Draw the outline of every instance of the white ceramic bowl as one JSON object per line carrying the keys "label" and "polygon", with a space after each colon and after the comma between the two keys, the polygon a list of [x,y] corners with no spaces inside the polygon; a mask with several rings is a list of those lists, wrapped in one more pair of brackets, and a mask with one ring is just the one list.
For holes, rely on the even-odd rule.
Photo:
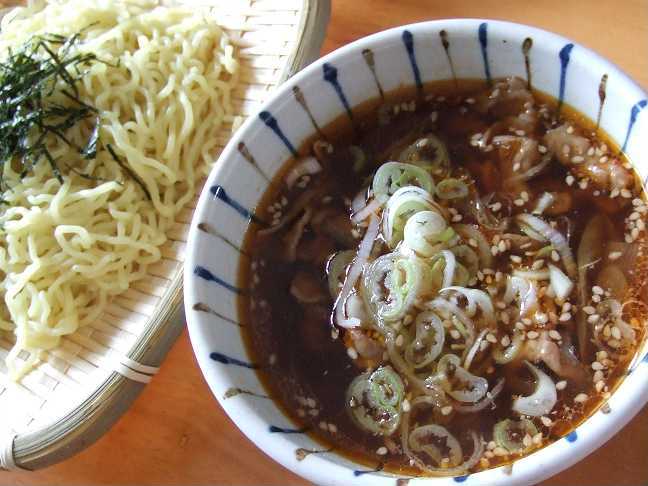
{"label": "white ceramic bowl", "polygon": [[[237,426],[268,455],[296,473],[319,484],[394,486],[401,478],[360,466],[329,451],[295,428],[289,419],[267,398],[253,368],[265,363],[251,363],[241,339],[237,313],[235,288],[240,255],[238,249],[248,225],[248,219],[272,177],[294,150],[314,132],[313,124],[303,106],[295,98],[294,87],[300,87],[315,123],[323,126],[365,100],[378,97],[378,85],[386,92],[399,87],[452,77],[450,59],[458,78],[527,76],[523,46],[526,38],[533,39],[528,55],[533,86],[567,102],[594,120],[600,107],[599,88],[602,76],[607,75],[606,99],[602,110],[601,127],[624,147],[644,178],[648,173],[648,114],[643,112],[648,96],[615,66],[590,51],[560,36],[527,26],[497,21],[468,19],[427,22],[391,29],[352,43],[320,59],[289,80],[275,92],[259,115],[250,118],[231,140],[211,174],[201,196],[191,228],[185,270],[185,304],[190,334],[198,362],[214,395]],[[568,436],[514,463],[513,469],[501,467],[463,477],[411,479],[410,484],[456,484],[520,485],[536,483],[581,460],[624,426],[648,402],[648,362],[645,342],[627,377],[605,406]],[[373,52],[375,71],[370,70],[366,54],[367,48]],[[440,35],[443,30],[448,42],[446,51]]]}

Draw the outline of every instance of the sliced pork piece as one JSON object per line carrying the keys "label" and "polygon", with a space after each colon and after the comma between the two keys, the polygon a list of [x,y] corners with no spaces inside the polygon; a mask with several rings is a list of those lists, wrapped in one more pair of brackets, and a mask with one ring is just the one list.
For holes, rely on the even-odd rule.
{"label": "sliced pork piece", "polygon": [[543,362],[557,375],[573,382],[582,385],[587,382],[587,372],[581,363],[570,351],[567,345],[559,346],[556,342],[550,339],[547,331],[542,331],[538,339],[526,341],[522,349],[520,359],[526,359],[534,363]]}
{"label": "sliced pork piece", "polygon": [[348,214],[341,209],[331,208],[323,208],[316,213],[312,219],[312,226],[315,233],[332,238],[337,244],[346,249],[356,248],[358,242],[352,232],[352,225]]}
{"label": "sliced pork piece", "polygon": [[299,302],[303,304],[310,304],[327,302],[330,298],[321,280],[316,276],[309,272],[299,270],[301,271],[297,271],[291,283],[290,290],[291,295]]}
{"label": "sliced pork piece", "polygon": [[617,157],[610,154],[603,155],[599,152],[589,139],[579,134],[573,125],[566,123],[546,132],[544,140],[549,151],[578,178],[585,178],[589,180],[599,189],[605,191],[618,191],[632,187],[634,181],[631,170],[625,168]]}
{"label": "sliced pork piece", "polygon": [[498,118],[503,118],[509,116],[516,116],[522,112],[528,107],[534,106],[534,99],[532,93],[528,90],[526,82],[518,77],[510,77],[502,81],[496,83],[491,91],[487,94],[480,96],[476,99],[475,108],[482,113],[489,113]]}
{"label": "sliced pork piece", "polygon": [[523,191],[531,192],[526,182],[539,174],[548,165],[549,159],[542,157],[542,155],[538,150],[538,142],[534,139],[522,136],[501,135],[493,138],[493,145],[498,146],[499,166],[500,172],[502,176],[502,185],[504,190],[513,194],[519,194]]}

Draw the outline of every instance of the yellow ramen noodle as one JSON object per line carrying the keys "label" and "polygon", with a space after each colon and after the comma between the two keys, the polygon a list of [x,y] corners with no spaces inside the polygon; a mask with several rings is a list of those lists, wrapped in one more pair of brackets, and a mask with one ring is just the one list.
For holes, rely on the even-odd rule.
{"label": "yellow ramen noodle", "polygon": [[[89,180],[70,170],[61,185],[46,162],[41,162],[24,178],[9,164],[5,164],[2,175],[8,188],[1,196],[8,204],[0,208],[0,268],[2,272],[0,329],[15,332],[16,344],[7,359],[10,375],[17,379],[38,362],[40,352],[57,346],[60,338],[97,319],[113,297],[127,290],[132,283],[146,275],[148,266],[161,259],[161,249],[177,214],[195,195],[198,185],[214,158],[218,131],[226,121],[232,122],[231,93],[237,81],[238,65],[232,44],[207,10],[158,7],[154,1],[49,1],[42,9],[18,9],[3,19],[0,36],[0,57],[4,57],[36,35],[55,34],[70,36],[82,31],[81,41],[74,47],[79,52],[94,53],[102,62],[93,63],[78,85],[81,99],[98,110],[101,120],[100,141],[111,146],[141,180],[152,197],[150,201],[136,183],[104,149],[82,169],[100,179]],[[52,139],[48,150],[63,166],[76,164],[79,156],[68,144]],[[78,124],[67,136],[79,145],[88,140],[93,124]],[[21,351],[27,351],[26,360],[16,359]]]}

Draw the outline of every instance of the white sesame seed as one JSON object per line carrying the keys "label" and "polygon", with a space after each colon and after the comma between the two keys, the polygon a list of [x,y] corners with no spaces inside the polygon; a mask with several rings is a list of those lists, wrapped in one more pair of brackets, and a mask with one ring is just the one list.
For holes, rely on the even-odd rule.
{"label": "white sesame seed", "polygon": [[539,333],[535,331],[531,331],[527,332],[527,338],[532,340],[537,338],[539,337]]}
{"label": "white sesame seed", "polygon": [[546,324],[548,321],[548,315],[545,313],[538,312],[537,314],[536,312],[535,318],[536,322],[540,324]]}
{"label": "white sesame seed", "polygon": [[584,157],[579,155],[578,155],[571,157],[571,162],[574,163],[580,163],[584,161]]}
{"label": "white sesame seed", "polygon": [[620,330],[617,326],[613,326],[611,329],[611,333],[613,338],[619,340],[621,340],[622,335]]}
{"label": "white sesame seed", "polygon": [[539,434],[534,435],[532,440],[534,444],[539,445],[542,443],[542,433],[537,433]]}
{"label": "white sesame seed", "polygon": [[500,241],[498,244],[498,248],[500,252],[505,252],[507,249],[506,244],[504,240],[500,240]]}
{"label": "white sesame seed", "polygon": [[532,438],[528,433],[523,437],[522,442],[525,448],[527,448],[531,446],[532,444]]}
{"label": "white sesame seed", "polygon": [[584,180],[579,181],[578,185],[580,189],[585,190],[588,186],[588,180],[586,179],[582,179]]}
{"label": "white sesame seed", "polygon": [[441,408],[441,413],[446,416],[453,412],[453,407],[449,405]]}
{"label": "white sesame seed", "polygon": [[545,416],[541,416],[540,421],[547,427],[551,427],[553,424],[552,420],[549,417]]}
{"label": "white sesame seed", "polygon": [[592,287],[592,292],[595,294],[602,295],[604,294],[604,290],[600,286],[596,285]]}
{"label": "white sesame seed", "polygon": [[527,191],[522,191],[520,194],[520,198],[526,202],[530,201],[529,200],[529,195]]}
{"label": "white sesame seed", "polygon": [[402,334],[399,334],[395,341],[395,343],[397,347],[401,347],[402,346],[404,342],[404,338]]}
{"label": "white sesame seed", "polygon": [[544,259],[540,259],[535,261],[534,262],[532,265],[532,269],[537,270],[543,267],[544,263]]}
{"label": "white sesame seed", "polygon": [[522,318],[521,320],[523,324],[528,326],[532,324],[533,323],[531,319],[524,317],[526,318]]}
{"label": "white sesame seed", "polygon": [[497,343],[497,339],[495,335],[491,333],[488,333],[485,338],[488,342],[493,343]]}
{"label": "white sesame seed", "polygon": [[569,125],[566,130],[568,134],[572,134],[574,131],[574,130],[573,126]]}
{"label": "white sesame seed", "polygon": [[594,324],[599,321],[600,317],[598,314],[593,314],[589,316],[588,315],[587,321],[588,323],[593,324]]}
{"label": "white sesame seed", "polygon": [[609,252],[608,258],[611,260],[616,260],[622,256],[622,252],[620,251]]}
{"label": "white sesame seed", "polygon": [[450,334],[453,339],[456,339],[454,340],[460,339],[461,335],[459,331],[455,329],[451,329],[453,330],[450,330]]}
{"label": "white sesame seed", "polygon": [[522,258],[520,256],[516,255],[510,255],[510,260],[515,263],[520,263],[522,262]]}
{"label": "white sesame seed", "polygon": [[557,251],[552,249],[551,256],[552,261],[556,262],[560,261],[560,257]]}
{"label": "white sesame seed", "polygon": [[602,370],[604,369],[604,367],[601,362],[595,361],[591,364],[591,368],[595,371]]}
{"label": "white sesame seed", "polygon": [[451,219],[452,222],[460,222],[462,219],[462,215],[460,214],[455,214]]}
{"label": "white sesame seed", "polygon": [[408,399],[404,399],[402,403],[402,410],[407,413],[408,412],[411,410],[411,405]]}
{"label": "white sesame seed", "polygon": [[357,352],[354,347],[351,347],[347,348],[347,353],[350,358],[354,360],[358,359],[358,355],[359,356]]}
{"label": "white sesame seed", "polygon": [[508,335],[504,335],[506,336],[503,336],[500,342],[503,347],[507,347],[510,345],[511,341]]}
{"label": "white sesame seed", "polygon": [[496,456],[501,456],[499,457],[506,456],[509,454],[507,449],[498,446],[494,449],[493,449],[492,453]]}
{"label": "white sesame seed", "polygon": [[543,154],[546,153],[547,153],[547,147],[546,147],[543,145],[538,145],[538,151]]}
{"label": "white sesame seed", "polygon": [[621,190],[620,193],[623,198],[630,198],[632,197],[632,193],[627,189],[625,188]]}
{"label": "white sesame seed", "polygon": [[376,454],[381,455],[385,455],[388,453],[388,449],[384,446],[381,446],[383,447],[379,447],[376,451]]}
{"label": "white sesame seed", "polygon": [[580,393],[574,398],[574,402],[579,403],[583,403],[588,400],[588,395],[584,393]]}
{"label": "white sesame seed", "polygon": [[562,322],[568,322],[572,317],[570,313],[568,312],[563,312],[559,317],[559,321]]}
{"label": "white sesame seed", "polygon": [[549,331],[549,337],[557,341],[562,339],[562,338],[561,334],[557,331],[552,329],[552,330]]}
{"label": "white sesame seed", "polygon": [[565,179],[565,183],[566,182],[568,186],[572,186],[575,181],[575,178],[571,175],[567,175]]}
{"label": "white sesame seed", "polygon": [[555,386],[557,390],[563,390],[566,388],[567,384],[568,383],[564,380],[557,382]]}
{"label": "white sesame seed", "polygon": [[590,306],[586,306],[582,308],[582,309],[585,314],[591,315],[595,313],[596,311],[594,307]]}

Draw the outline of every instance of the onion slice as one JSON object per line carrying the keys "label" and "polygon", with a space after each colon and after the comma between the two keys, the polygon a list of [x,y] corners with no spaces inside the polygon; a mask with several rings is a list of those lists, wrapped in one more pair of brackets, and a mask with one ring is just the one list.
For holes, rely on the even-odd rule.
{"label": "onion slice", "polygon": [[448,291],[454,291],[465,296],[468,301],[467,312],[472,317],[476,312],[477,305],[480,308],[486,321],[489,326],[496,326],[496,320],[494,308],[490,296],[485,292],[479,289],[475,289],[457,286],[448,286],[450,287],[445,287],[439,292]]}
{"label": "onion slice", "polygon": [[358,327],[361,323],[359,319],[354,317],[348,318],[345,314],[346,302],[363,270],[364,266],[367,262],[379,231],[379,224],[380,220],[373,214],[366,232],[360,244],[356,258],[348,270],[343,287],[335,302],[334,309],[335,321],[340,327],[349,328]]}
{"label": "onion slice", "polygon": [[571,293],[575,284],[559,268],[549,263],[550,284],[557,298],[564,301]]}
{"label": "onion slice", "polygon": [[563,235],[543,220],[536,216],[524,213],[517,216],[518,222],[522,223],[541,235],[553,245],[560,255],[570,278],[575,279],[577,275],[577,267],[567,241]]}
{"label": "onion slice", "polygon": [[313,175],[322,171],[322,167],[316,158],[312,156],[307,156],[300,160],[288,173],[286,177],[285,182],[288,188],[292,188],[296,181],[301,177],[305,175]]}
{"label": "onion slice", "polygon": [[485,398],[478,402],[473,405],[454,404],[453,407],[457,412],[462,413],[473,413],[478,412],[493,404],[498,395],[502,392],[505,383],[505,379],[501,378],[491,390],[491,391],[487,393]]}
{"label": "onion slice", "polygon": [[363,221],[369,217],[373,214],[379,211],[387,200],[387,197],[383,195],[377,195],[368,204],[354,212],[351,217],[352,222],[357,224]]}
{"label": "onion slice", "polygon": [[557,394],[555,385],[550,377],[536,366],[525,360],[526,365],[535,376],[537,380],[536,389],[533,394],[525,397],[521,396],[514,400],[512,407],[513,410],[521,414],[536,417],[549,414],[557,402]]}

